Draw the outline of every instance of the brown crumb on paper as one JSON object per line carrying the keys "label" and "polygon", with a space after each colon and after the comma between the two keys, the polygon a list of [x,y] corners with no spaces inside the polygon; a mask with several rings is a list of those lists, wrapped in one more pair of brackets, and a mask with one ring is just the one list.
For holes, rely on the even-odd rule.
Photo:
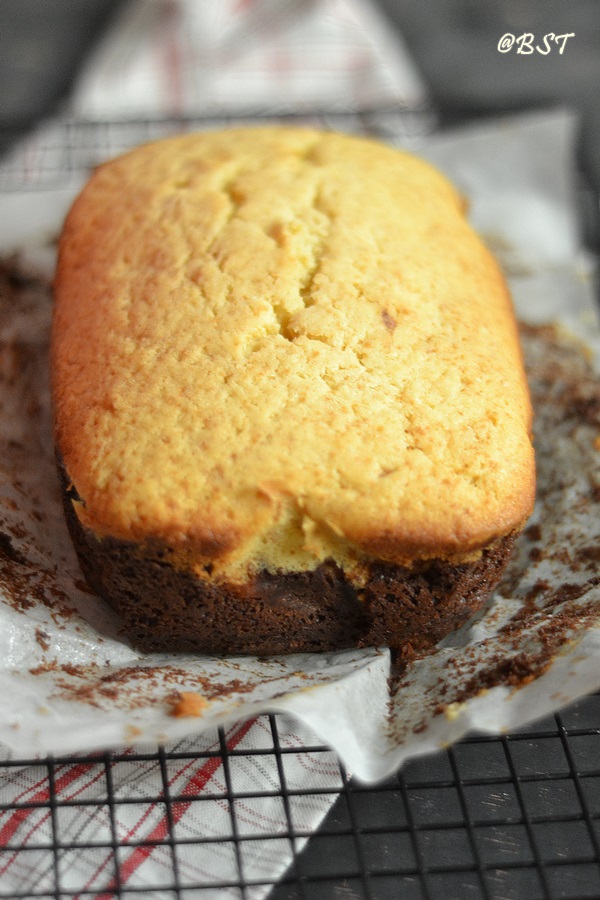
{"label": "brown crumb on paper", "polygon": [[47,651],[50,646],[50,635],[40,627],[36,627],[35,632],[35,637],[38,644],[43,651]]}
{"label": "brown crumb on paper", "polygon": [[133,742],[134,740],[142,735],[142,731],[139,727],[129,724],[125,726],[124,738],[127,743]]}
{"label": "brown crumb on paper", "polygon": [[209,705],[209,701],[202,695],[196,692],[178,692],[172,706],[169,714],[175,718],[192,717],[201,717],[206,709]]}
{"label": "brown crumb on paper", "polygon": [[539,542],[542,538],[542,531],[540,525],[536,523],[528,526],[525,530],[524,534],[530,541],[535,542]]}

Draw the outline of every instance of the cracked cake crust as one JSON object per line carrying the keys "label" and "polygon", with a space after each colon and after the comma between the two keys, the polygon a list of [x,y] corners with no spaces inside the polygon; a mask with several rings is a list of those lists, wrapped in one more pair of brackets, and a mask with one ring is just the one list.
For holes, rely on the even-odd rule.
{"label": "cracked cake crust", "polygon": [[168,547],[171,568],[198,580],[204,592],[225,584],[230,597],[262,573],[315,573],[331,563],[357,591],[369,581],[375,562],[409,571],[445,560],[449,566],[476,565],[483,554],[523,526],[533,504],[534,476],[530,407],[515,322],[505,282],[493,258],[465,220],[463,199],[444,177],[425,162],[374,141],[307,129],[272,127],[187,135],[144,146],[99,168],[72,207],[60,242],[52,348],[53,388],[57,447],[67,473],[72,511],[85,534],[103,542]]}

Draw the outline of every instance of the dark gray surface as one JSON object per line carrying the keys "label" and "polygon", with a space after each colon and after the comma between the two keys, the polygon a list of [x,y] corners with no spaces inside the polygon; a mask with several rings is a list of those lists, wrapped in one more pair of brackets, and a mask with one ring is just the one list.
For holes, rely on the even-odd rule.
{"label": "dark gray surface", "polygon": [[598,898],[600,894],[600,696],[595,695],[582,700],[560,713],[505,737],[473,737],[435,755],[415,760],[381,786],[369,787],[349,783],[318,832],[286,875],[288,880],[275,888],[269,900],[452,900],[530,900]]}
{"label": "dark gray surface", "polygon": [[17,130],[52,112],[69,87],[72,79],[86,53],[123,0],[0,0],[0,123],[3,127]]}
{"label": "dark gray surface", "polygon": [[[563,104],[578,110],[582,118],[582,161],[596,188],[600,189],[600,4],[597,0],[377,0],[390,20],[399,27],[444,118],[452,120],[509,110]],[[546,50],[544,35],[551,33],[558,35],[572,33],[576,36],[568,39],[561,55],[558,45],[549,38],[550,53],[517,53],[517,43],[509,53],[498,52],[498,42],[507,32],[517,37],[525,33],[535,34],[535,44]]]}

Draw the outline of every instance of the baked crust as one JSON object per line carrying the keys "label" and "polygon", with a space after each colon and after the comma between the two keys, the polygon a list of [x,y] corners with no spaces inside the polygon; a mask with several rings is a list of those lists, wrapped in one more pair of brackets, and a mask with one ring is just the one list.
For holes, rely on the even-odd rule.
{"label": "baked crust", "polygon": [[68,214],[59,248],[51,354],[55,432],[69,526],[87,579],[123,617],[125,635],[145,650],[264,654],[385,644],[405,654],[428,649],[481,607],[501,574],[515,536],[532,510],[535,484],[530,406],[517,330],[505,282],[493,258],[465,220],[463,199],[444,177],[425,162],[374,141],[305,129],[263,127],[188,135],[148,145],[98,168]]}
{"label": "baked crust", "polygon": [[70,211],[60,243],[52,349],[56,441],[70,476],[84,502],[76,507],[81,524],[98,535],[136,542],[159,541],[173,549],[182,565],[213,566],[214,578],[243,584],[249,571],[306,571],[331,558],[346,572],[360,566],[365,555],[408,567],[433,558],[457,562],[522,526],[533,505],[534,477],[530,407],[511,304],[496,262],[464,219],[462,199],[444,177],[425,162],[374,141],[306,129],[264,128],[186,135],[143,147],[99,168]]}

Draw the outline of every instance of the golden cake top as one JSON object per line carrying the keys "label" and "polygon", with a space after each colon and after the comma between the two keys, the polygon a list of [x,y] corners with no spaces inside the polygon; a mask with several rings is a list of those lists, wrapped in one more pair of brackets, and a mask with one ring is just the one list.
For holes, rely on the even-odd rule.
{"label": "golden cake top", "polygon": [[74,204],[60,242],[52,352],[56,439],[67,472],[83,502],[75,504],[81,521],[99,534],[140,541],[156,538],[230,571],[245,565],[298,568],[324,557],[369,554],[394,561],[461,556],[521,526],[532,509],[534,480],[530,406],[511,303],[498,265],[465,220],[461,197],[442,175],[420,159],[370,140],[305,129],[271,127],[190,134],[146,145],[98,168]]}

